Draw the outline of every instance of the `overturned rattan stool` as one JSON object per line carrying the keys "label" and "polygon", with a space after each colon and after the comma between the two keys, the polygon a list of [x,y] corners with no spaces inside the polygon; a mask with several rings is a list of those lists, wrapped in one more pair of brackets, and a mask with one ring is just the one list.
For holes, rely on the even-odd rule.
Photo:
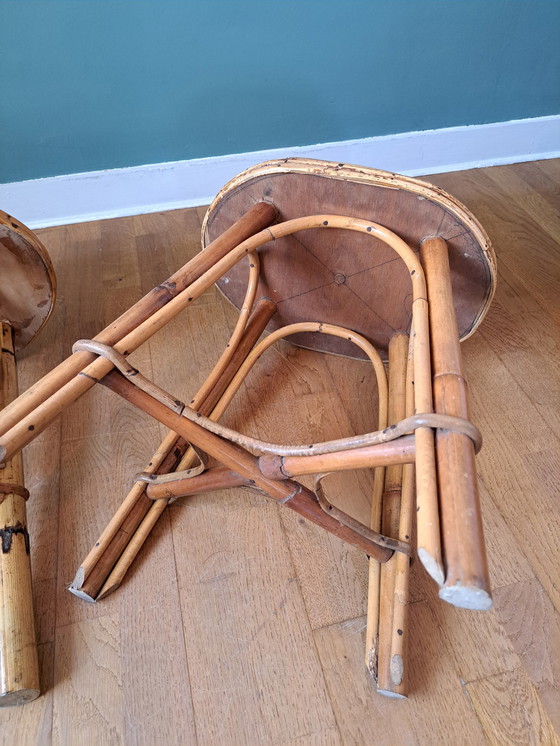
{"label": "overturned rattan stool", "polygon": [[[469,420],[467,393],[458,341],[472,334],[489,308],[495,285],[495,260],[486,234],[472,215],[451,197],[423,182],[375,170],[301,159],[268,162],[245,171],[222,189],[209,209],[203,227],[203,251],[92,340],[78,340],[71,356],[6,409],[0,417],[0,458],[9,458],[46,427],[59,412],[99,381],[167,426],[170,432],[77,572],[69,590],[86,600],[97,601],[118,587],[137,552],[171,498],[237,486],[254,487],[365,552],[370,558],[366,663],[381,692],[395,697],[406,696],[406,614],[413,519],[416,515],[417,555],[447,602],[467,608],[487,609],[491,601],[481,522],[474,457],[481,436]],[[218,421],[256,360],[276,340],[287,337],[297,345],[370,361],[376,374],[379,400],[377,431],[334,441],[286,445],[264,442],[221,426]],[[215,283],[241,311],[229,344],[199,392],[186,404],[156,386],[128,364],[125,357]],[[364,526],[330,503],[321,483],[325,472],[374,467],[371,526]],[[307,489],[293,478],[315,473],[315,490]],[[220,465],[205,468],[205,453]],[[271,333],[256,344],[265,328]]]}

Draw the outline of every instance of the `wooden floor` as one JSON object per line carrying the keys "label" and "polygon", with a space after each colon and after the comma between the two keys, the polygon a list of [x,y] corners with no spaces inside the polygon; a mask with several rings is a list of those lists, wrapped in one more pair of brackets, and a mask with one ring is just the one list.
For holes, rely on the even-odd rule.
{"label": "wooden floor", "polygon": [[[560,719],[560,377],[559,373],[560,269],[560,161],[546,161],[428,177],[463,201],[483,223],[496,247],[500,277],[495,301],[479,332],[462,347],[472,394],[473,418],[486,440],[478,460],[486,534],[495,602],[493,612],[460,611],[439,601],[433,585],[415,562],[411,612],[412,693],[406,703],[377,696],[363,666],[367,558],[284,509],[250,492],[215,493],[167,508],[122,587],[105,601],[89,606],[64,588],[163,436],[163,429],[100,387],[89,393],[25,451],[36,606],[44,695],[25,707],[0,711],[0,737],[2,744],[258,744],[294,746],[348,744],[547,745],[559,743]],[[202,208],[39,230],[52,256],[60,286],[56,311],[44,331],[19,357],[20,387],[24,388],[69,354],[73,341],[93,335],[198,250]],[[224,421],[240,430],[284,442],[309,442],[375,429],[374,385],[367,364],[296,349],[283,342],[266,356],[245,384]],[[214,288],[132,357],[141,371],[178,396],[188,398],[207,374],[233,327],[236,314]],[[332,498],[365,523],[368,519],[369,478],[363,474],[332,480]]]}

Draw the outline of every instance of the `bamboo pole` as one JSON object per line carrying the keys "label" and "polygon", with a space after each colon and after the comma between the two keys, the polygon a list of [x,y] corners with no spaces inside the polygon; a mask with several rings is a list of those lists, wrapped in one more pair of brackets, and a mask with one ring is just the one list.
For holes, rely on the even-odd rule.
{"label": "bamboo pole", "polygon": [[[374,559],[370,557],[368,561],[368,588],[366,622],[366,632],[365,659],[366,667],[372,676],[377,677],[378,638],[381,565]],[[374,482],[372,492],[372,504],[370,522],[370,526],[376,533],[381,533],[382,501],[385,473],[386,459],[383,464],[374,469]],[[388,386],[386,373],[384,376],[384,386],[380,387],[378,378],[378,429],[386,429],[388,422]]]}
{"label": "bamboo pole", "polygon": [[[473,441],[465,435],[439,429],[436,438],[436,447],[443,543],[446,574],[444,586],[440,589],[440,597],[456,606],[475,609],[489,609],[492,603],[483,534]],[[464,374],[452,290],[447,245],[443,238],[425,238],[421,246],[421,256],[427,279],[430,314],[435,403],[437,412],[469,419],[468,392]]]}
{"label": "bamboo pole", "polygon": [[414,462],[416,457],[415,435],[403,435],[397,439],[385,443],[349,449],[343,449],[335,452],[309,456],[260,456],[259,465],[262,474],[271,479],[279,480],[316,473],[336,471],[345,471],[363,468],[371,468],[405,464]]}
{"label": "bamboo pole", "polygon": [[[146,482],[136,482],[113,518],[81,565],[68,589],[83,600],[90,601],[98,600],[117,588],[150,532],[168,504],[167,498],[153,501],[146,496]],[[231,340],[227,358],[222,356],[212,373],[213,387],[209,389],[205,382],[190,404],[193,409],[204,414],[210,414],[236,372],[274,314],[276,306],[270,299],[263,298],[257,303],[241,337],[237,334],[238,324]],[[169,432],[144,471],[148,473],[167,473],[188,468],[191,464],[194,454],[188,443],[174,432]]]}
{"label": "bamboo pole", "polygon": [[[365,661],[367,669],[373,677],[377,679],[378,643],[380,589],[381,567],[380,563],[370,557],[368,561],[368,590],[366,620],[366,632]],[[374,478],[374,483],[372,491],[372,507],[370,523],[371,529],[381,534],[382,500],[386,460],[382,466],[375,467]]]}
{"label": "bamboo pole", "polygon": [[[438,490],[436,472],[435,447],[433,429],[417,429],[415,436],[416,446],[416,493],[417,555],[427,572],[438,585],[443,584],[444,574],[441,543]],[[415,413],[433,411],[427,292],[424,281],[423,297],[416,301],[421,308],[417,314],[412,315],[413,338]]]}
{"label": "bamboo pole", "polygon": [[180,478],[172,481],[148,483],[146,487],[146,493],[149,498],[155,501],[162,499],[174,499],[207,492],[243,486],[251,486],[249,480],[224,467],[214,467],[199,475],[188,478]]}
{"label": "bamboo pole", "polygon": [[[381,564],[370,557],[368,561],[368,589],[366,623],[365,665],[372,676],[377,680],[378,642],[379,613]],[[370,528],[380,534],[382,530],[381,522],[382,518],[382,500],[384,484],[386,459],[381,465],[374,469],[374,482],[372,492],[372,504],[370,522]],[[378,428],[383,429],[387,427],[388,421],[388,389],[387,378],[385,374],[385,385],[383,391],[378,387]]]}
{"label": "bamboo pole", "polygon": [[[377,688],[380,693],[392,697],[403,697],[399,689],[402,682],[402,659],[391,655],[397,561],[399,553],[395,553],[387,562],[381,566],[380,577]],[[393,336],[389,344],[389,378],[388,425],[394,424],[405,418],[405,390],[408,347],[408,334],[401,333]],[[384,490],[382,500],[382,534],[392,538],[398,538],[399,530],[402,476],[402,465],[391,465],[386,468]]]}
{"label": "bamboo pole", "polygon": [[[1,542],[0,565],[0,706],[21,705],[38,697],[40,693],[39,670],[34,617],[25,492],[23,488],[24,480],[22,454],[18,454],[0,467],[0,532]],[[0,336],[1,347],[0,358],[0,409],[17,397],[17,371],[14,351],[12,326],[2,321]],[[10,486],[15,489],[9,493]]]}
{"label": "bamboo pole", "polygon": [[[276,217],[276,210],[272,205],[260,202],[254,205],[232,226],[167,280],[156,287],[96,336],[96,341],[113,346],[124,339],[128,340],[121,352],[130,352],[155,332],[157,328],[150,329],[149,319],[171,303],[175,313],[158,317],[165,318],[164,323],[181,310],[189,301],[183,292],[206,274],[233,249],[251,236],[272,223]],[[90,387],[85,379],[77,385],[75,376],[95,360],[95,356],[87,351],[75,353],[60,364],[22,394],[0,414],[0,434],[4,435],[15,428],[20,435],[1,443],[11,455],[32,439],[69,402],[74,400]],[[55,398],[50,407],[43,408],[43,416],[37,415],[39,420],[36,424],[29,416],[49,400]],[[196,297],[214,282],[213,278],[198,292]],[[27,438],[21,438],[21,431],[30,428]],[[132,334],[142,325],[144,334]],[[177,297],[182,297],[183,303],[177,302]]]}
{"label": "bamboo pole", "polygon": [[[394,693],[406,697],[408,693],[408,620],[410,569],[410,558],[400,552],[396,558],[393,609],[393,616],[390,659],[391,663],[391,681]],[[415,510],[415,495],[414,462],[403,465],[398,537],[400,541],[411,543],[413,519]],[[406,416],[411,415],[414,409],[414,392],[412,346],[410,344],[406,373],[406,401],[405,410]],[[400,673],[400,681],[397,681],[396,673]]]}
{"label": "bamboo pole", "polygon": [[[259,281],[260,267],[260,261],[257,251],[248,255],[249,265],[249,275],[247,288],[239,316],[232,334],[225,348],[210,374],[197,393],[198,407],[202,404],[207,397],[212,395],[213,390],[216,390],[216,383],[226,370],[230,361],[238,346],[245,331],[255,300]],[[189,404],[195,406],[194,398]],[[208,410],[211,411],[212,405]]]}

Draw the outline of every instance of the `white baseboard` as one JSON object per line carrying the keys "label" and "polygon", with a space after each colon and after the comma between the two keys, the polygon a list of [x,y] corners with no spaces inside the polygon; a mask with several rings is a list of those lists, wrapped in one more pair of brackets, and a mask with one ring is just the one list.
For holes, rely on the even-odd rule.
{"label": "white baseboard", "polygon": [[415,132],[299,147],[288,147],[246,153],[66,175],[4,184],[0,184],[0,208],[19,219],[32,229],[43,227],[161,211],[207,204],[227,181],[245,168],[266,160],[293,156],[308,157],[373,167],[414,176],[556,157],[560,156],[560,115]]}

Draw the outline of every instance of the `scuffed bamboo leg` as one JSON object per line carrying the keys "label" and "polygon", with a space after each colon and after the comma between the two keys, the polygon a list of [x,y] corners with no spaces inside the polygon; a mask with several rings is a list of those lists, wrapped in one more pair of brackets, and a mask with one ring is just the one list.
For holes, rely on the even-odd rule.
{"label": "scuffed bamboo leg", "polygon": [[[442,531],[446,575],[444,587],[440,591],[441,598],[456,606],[475,609],[488,609],[492,604],[482,525],[473,442],[466,436],[444,430],[437,430],[436,447]],[[430,308],[430,326],[433,366],[435,407],[437,412],[469,419],[468,393],[463,368],[451,283],[447,244],[442,238],[426,238],[421,245],[421,257],[425,270]]]}
{"label": "scuffed bamboo leg", "polygon": [[[366,628],[365,662],[368,672],[377,680],[380,587],[380,580],[381,574],[380,563],[370,557],[368,563],[368,590]],[[381,533],[382,513],[382,498],[384,486],[385,474],[385,466],[378,466],[374,472],[374,481],[372,493],[372,506],[370,526],[376,533]],[[386,428],[388,423],[388,388],[387,377],[384,370],[376,370],[376,374],[378,394],[378,430]]]}
{"label": "scuffed bamboo leg", "polygon": [[[395,587],[398,555],[398,551],[381,567],[380,582],[377,688],[379,692],[389,697],[402,697],[403,669],[403,660],[400,654],[392,655],[392,644],[395,606]],[[408,334],[398,334],[392,337],[389,346],[389,404],[388,425],[394,424],[405,417],[405,389],[408,346]],[[401,496],[402,472],[403,466],[393,465],[386,468],[384,489],[382,501],[382,533],[387,536],[398,539]]]}
{"label": "scuffed bamboo leg", "polygon": [[[118,587],[131,564],[169,501],[165,499],[153,501],[145,497],[146,483],[138,482],[131,489],[127,497],[78,570],[69,590],[86,601],[100,600]],[[209,389],[205,382],[190,406],[205,414],[210,414],[224,391],[267,325],[275,311],[276,305],[266,297],[257,302],[244,333],[227,359],[219,376],[213,376],[213,386]],[[183,439],[171,431],[166,437],[145,471],[149,473],[168,473],[177,469],[186,469],[191,466],[194,453]]]}
{"label": "scuffed bamboo leg", "polygon": [[[427,572],[439,585],[443,585],[444,575],[441,542],[438,491],[436,472],[435,446],[433,431],[428,428],[420,428],[415,432],[416,450],[416,462],[417,554]],[[426,286],[424,281],[423,290],[425,296],[413,302],[413,321],[412,325],[415,392],[415,413],[432,412],[433,406],[428,307]]]}
{"label": "scuffed bamboo leg", "polygon": [[[0,468],[0,482],[3,490],[0,494],[0,534],[1,542],[0,565],[0,706],[21,705],[38,697],[40,693],[39,670],[35,631],[25,497],[17,492],[17,488],[23,488],[24,480],[22,456],[18,454]],[[0,387],[0,410],[17,397],[17,375],[11,325],[2,322],[0,337],[1,346]],[[14,493],[8,492],[10,484],[14,486]]]}
{"label": "scuffed bamboo leg", "polygon": [[[380,563],[370,557],[368,563],[368,588],[366,630],[365,661],[366,667],[372,676],[377,679],[378,638],[379,616],[380,572]],[[382,501],[385,473],[385,466],[378,466],[374,472],[374,481],[372,493],[372,506],[370,522],[370,526],[376,533],[381,533],[381,521]],[[378,402],[378,430],[387,428],[388,410],[388,388],[387,377],[383,366],[375,367],[377,384]]]}
{"label": "scuffed bamboo leg", "polygon": [[161,515],[167,506],[169,500],[165,499],[161,499],[154,502],[148,511],[123,551],[114,567],[108,574],[104,582],[95,599],[96,601],[100,601],[111,593],[118,589],[126,573]]}
{"label": "scuffed bamboo leg", "polygon": [[[437,430],[436,447],[444,554],[446,574],[444,587],[440,591],[440,598],[456,606],[472,609],[489,609],[492,603],[484,543],[473,442],[467,436],[445,430]],[[437,412],[469,419],[468,390],[464,375],[451,282],[447,245],[442,238],[427,238],[422,243],[420,254],[425,268],[430,306],[430,327],[432,346],[435,403]]]}
{"label": "scuffed bamboo leg", "polygon": [[[400,671],[401,675],[400,683],[394,682],[394,692],[402,696],[408,696],[408,616],[410,565],[410,558],[401,552],[395,555],[395,570],[393,612],[393,620],[391,634],[391,660],[393,664],[393,672]],[[398,537],[403,542],[411,543],[413,517],[415,509],[415,492],[414,463],[403,464]],[[410,345],[406,373],[406,398],[405,412],[406,416],[412,415],[414,408],[414,392],[412,348]]]}
{"label": "scuffed bamboo leg", "polygon": [[[371,675],[377,680],[378,644],[380,589],[381,564],[370,557],[368,563],[368,589],[365,658],[366,667]],[[370,526],[376,533],[381,533],[381,514],[385,469],[383,466],[375,468],[372,496],[372,512]]]}

